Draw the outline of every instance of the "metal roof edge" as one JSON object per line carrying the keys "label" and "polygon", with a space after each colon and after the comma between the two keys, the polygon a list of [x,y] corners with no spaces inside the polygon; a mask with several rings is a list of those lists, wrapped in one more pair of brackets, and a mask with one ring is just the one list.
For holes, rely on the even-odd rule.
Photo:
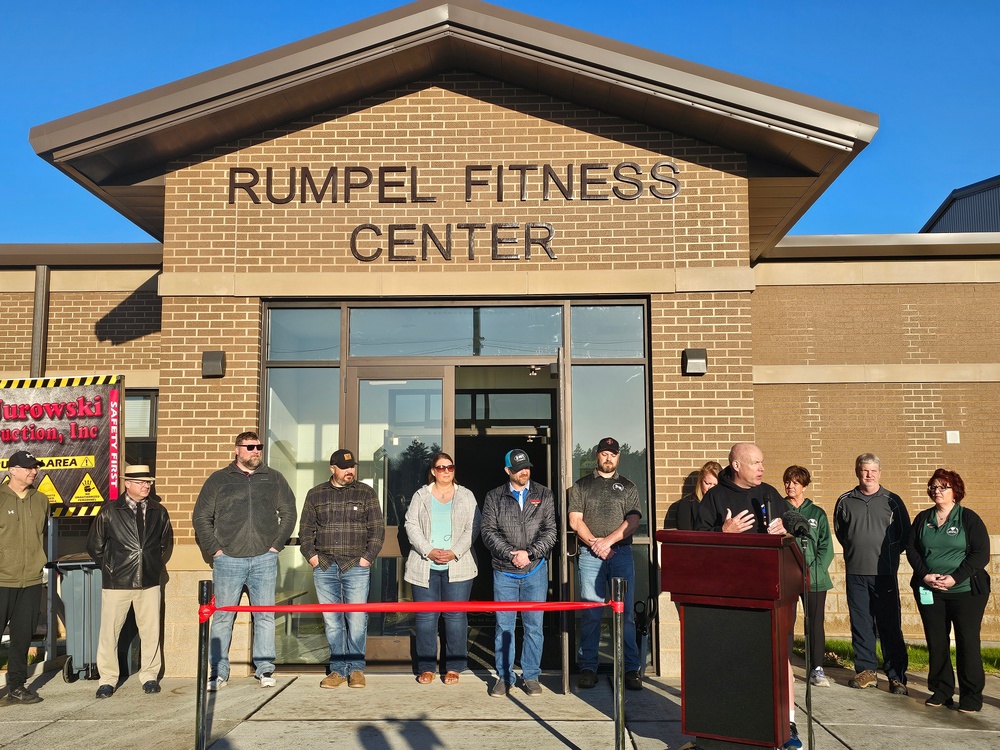
{"label": "metal roof edge", "polygon": [[0,248],[0,269],[19,268],[40,266],[63,267],[160,267],[163,261],[163,245],[159,243],[1,243]]}
{"label": "metal roof edge", "polygon": [[765,120],[776,119],[854,142],[869,143],[879,127],[877,115],[691,62],[475,0],[456,0],[444,4],[433,0],[419,1],[194,75],[31,128],[28,138],[37,154],[43,155],[136,125],[136,115],[148,122],[161,121],[161,126],[184,117],[185,112],[239,91],[251,96],[254,89],[269,90],[276,81],[370,50],[389,47],[401,40],[443,25],[455,34],[460,26],[517,47],[539,50],[556,57],[573,60],[575,64],[658,85],[697,100],[708,100],[732,109],[751,122],[766,125]]}
{"label": "metal roof edge", "polygon": [[876,257],[909,257],[923,259],[930,257],[956,257],[1000,255],[1000,232],[977,232],[971,233],[816,235],[785,236],[761,262],[771,261],[775,262],[793,260],[868,259]]}

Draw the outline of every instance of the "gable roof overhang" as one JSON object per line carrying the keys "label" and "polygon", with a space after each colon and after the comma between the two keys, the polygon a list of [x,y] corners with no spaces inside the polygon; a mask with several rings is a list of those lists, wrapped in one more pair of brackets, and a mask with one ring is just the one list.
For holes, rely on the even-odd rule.
{"label": "gable roof overhang", "polygon": [[875,115],[473,0],[419,1],[319,35],[32,128],[29,139],[36,152],[160,241],[164,225],[164,176],[171,162],[402,85],[453,70],[467,71],[744,153],[748,159],[751,261],[764,257],[873,137],[879,124]]}

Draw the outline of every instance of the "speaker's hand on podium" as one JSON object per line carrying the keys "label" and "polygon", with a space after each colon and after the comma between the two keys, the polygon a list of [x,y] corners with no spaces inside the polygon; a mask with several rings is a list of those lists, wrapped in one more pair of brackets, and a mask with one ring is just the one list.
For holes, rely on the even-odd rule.
{"label": "speaker's hand on podium", "polygon": [[752,529],[755,523],[755,519],[752,513],[748,510],[741,511],[737,516],[733,517],[731,509],[727,509],[726,517],[722,526],[722,531],[726,533],[743,533]]}

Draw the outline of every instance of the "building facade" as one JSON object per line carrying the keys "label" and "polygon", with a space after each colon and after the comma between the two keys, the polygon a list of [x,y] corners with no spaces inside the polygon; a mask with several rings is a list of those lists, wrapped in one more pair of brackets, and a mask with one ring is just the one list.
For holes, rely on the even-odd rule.
{"label": "building facade", "polygon": [[[1,246],[0,299],[14,324],[1,331],[6,376],[124,373],[134,431],[125,454],[156,466],[157,488],[172,516],[177,539],[165,596],[165,667],[170,675],[195,674],[197,581],[209,576],[189,518],[203,479],[229,460],[236,433],[257,428],[266,444],[266,462],[287,477],[301,505],[307,489],[329,477],[327,457],[339,446],[358,452],[361,478],[377,489],[390,528],[372,589],[372,600],[404,601],[402,515],[434,449],[455,455],[459,480],[479,497],[503,480],[502,455],[521,446],[563,504],[567,486],[593,467],[592,447],[606,434],[623,442],[622,471],[640,486],[646,510],[634,544],[638,599],[658,598],[656,531],[706,459],[723,461],[732,442],[755,439],[763,448],[771,484],[791,462],[813,470],[812,496],[826,509],[853,484],[853,457],[870,450],[882,456],[885,484],[920,508],[925,480],[941,464],[965,475],[972,507],[996,530],[1000,514],[985,485],[986,458],[999,439],[993,424],[1000,359],[985,329],[1000,303],[1000,236],[946,234],[881,238],[784,238],[789,228],[875,135],[876,116],[468,0],[419,3],[31,130],[35,151],[150,232],[158,243],[129,247]],[[279,631],[279,662],[321,665],[325,644],[318,618],[286,616]],[[407,663],[411,622],[404,616],[373,616],[368,644],[372,661]],[[650,662],[663,675],[679,674],[677,626],[667,596],[649,642]],[[280,557],[279,599],[300,603],[313,599],[310,574],[293,541]],[[575,630],[571,617],[548,620],[546,667],[572,671]],[[563,527],[552,567],[550,599],[574,599],[574,541]],[[848,634],[842,576],[835,575],[828,634]],[[74,519],[59,526],[62,548],[79,546],[87,521]],[[240,617],[233,662],[249,661],[248,628]],[[472,639],[492,639],[490,621],[472,619]],[[920,638],[919,618],[910,606],[906,635]],[[705,372],[683,366],[697,357],[706,350]],[[473,598],[491,595],[484,577]],[[1000,640],[994,602],[991,637]]]}

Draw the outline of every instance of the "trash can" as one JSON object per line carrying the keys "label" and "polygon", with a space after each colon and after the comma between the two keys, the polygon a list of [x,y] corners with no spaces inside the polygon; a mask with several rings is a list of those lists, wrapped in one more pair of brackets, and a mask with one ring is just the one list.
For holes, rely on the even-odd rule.
{"label": "trash can", "polygon": [[63,602],[66,631],[66,660],[63,667],[63,677],[66,682],[73,682],[78,679],[95,680],[99,678],[96,661],[100,628],[102,576],[97,564],[85,552],[62,557],[47,565],[56,569],[61,579],[61,597]]}

